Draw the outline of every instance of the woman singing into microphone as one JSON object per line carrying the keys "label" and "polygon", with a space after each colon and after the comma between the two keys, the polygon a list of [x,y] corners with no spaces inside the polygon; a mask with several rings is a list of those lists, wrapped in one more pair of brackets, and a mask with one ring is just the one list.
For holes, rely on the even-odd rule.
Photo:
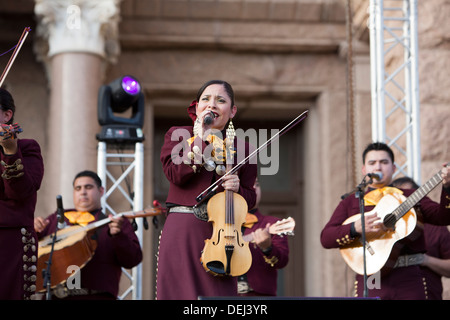
{"label": "woman singing into microphone", "polygon": [[[222,146],[227,125],[236,114],[237,108],[234,102],[234,93],[230,84],[221,80],[210,80],[199,89],[196,100],[188,108],[189,115],[194,122],[194,126],[172,127],[166,134],[160,157],[165,175],[171,184],[166,202],[169,212],[160,239],[157,278],[157,300],[174,299],[180,300],[197,299],[201,296],[236,296],[237,279],[228,276],[216,277],[206,272],[199,260],[206,240],[211,237],[212,229],[211,223],[207,222],[206,201],[197,207],[192,207],[197,204],[196,197],[222,176],[223,182],[216,191],[231,190],[241,195],[246,201],[249,208],[255,206],[256,194],[253,186],[257,175],[257,164],[246,163],[236,173],[224,176],[225,170]],[[250,147],[247,143],[240,141],[246,148],[236,148],[237,153],[244,151],[245,155],[235,154],[241,159],[248,155]]]}

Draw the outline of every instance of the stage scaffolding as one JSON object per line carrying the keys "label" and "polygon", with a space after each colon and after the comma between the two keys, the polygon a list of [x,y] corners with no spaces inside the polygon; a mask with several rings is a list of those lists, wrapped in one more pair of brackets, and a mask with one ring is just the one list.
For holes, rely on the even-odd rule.
{"label": "stage scaffolding", "polygon": [[[101,140],[98,144],[98,154],[97,171],[105,189],[105,193],[102,199],[102,207],[107,215],[117,213],[107,201],[112,196],[113,192],[118,191],[129,204],[133,211],[143,210],[143,190],[144,168],[144,147],[142,142],[137,142],[133,144],[109,144]],[[126,298],[131,294],[133,300],[142,300],[142,263],[131,270],[131,274],[126,269],[122,269],[123,273],[129,280],[131,284],[118,298],[122,300]],[[143,240],[143,218],[136,218],[137,229],[136,233],[142,248]],[[133,177],[133,191],[125,190],[122,184],[126,184],[129,177]],[[115,148],[119,152],[111,152]],[[108,189],[109,182],[112,183]]]}
{"label": "stage scaffolding", "polygon": [[370,39],[372,111],[372,141],[382,141],[390,145],[396,155],[397,174],[401,173],[412,178],[419,184],[421,183],[420,167],[421,163],[420,138],[420,118],[419,95],[418,64],[417,18],[417,0],[370,0],[370,16],[369,21]]}

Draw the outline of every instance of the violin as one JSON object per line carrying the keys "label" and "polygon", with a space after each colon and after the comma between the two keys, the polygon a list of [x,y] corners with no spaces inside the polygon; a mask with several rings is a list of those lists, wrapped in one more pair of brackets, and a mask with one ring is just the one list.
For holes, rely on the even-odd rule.
{"label": "violin", "polygon": [[[245,220],[248,209],[246,201],[241,195],[230,190],[226,190],[211,197],[207,205],[208,219],[213,225],[213,231],[210,239],[205,240],[205,245],[202,252],[200,260],[205,270],[214,275],[223,275],[238,276],[246,273],[250,268],[252,262],[252,258],[248,242],[244,240],[243,235],[241,230]],[[226,142],[227,164],[226,169],[228,173],[231,170],[233,161],[228,161],[233,159],[233,146],[235,134],[234,128],[227,129]]]}

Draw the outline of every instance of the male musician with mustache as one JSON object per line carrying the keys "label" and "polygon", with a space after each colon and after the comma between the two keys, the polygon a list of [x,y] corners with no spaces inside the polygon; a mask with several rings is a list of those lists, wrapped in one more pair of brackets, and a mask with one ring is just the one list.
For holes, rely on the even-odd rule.
{"label": "male musician with mustache", "polygon": [[[389,300],[396,300],[405,299],[412,300],[427,299],[427,286],[422,268],[420,266],[421,262],[418,254],[426,252],[425,242],[423,232],[419,232],[415,239],[410,241],[407,237],[397,242],[402,245],[398,260],[393,269],[386,274],[382,273],[379,287],[368,288],[368,296]],[[383,177],[379,180],[374,180],[364,197],[365,205],[365,212],[371,211],[375,206],[374,200],[386,194],[393,193],[402,193],[406,197],[410,196],[414,190],[397,190],[390,187],[393,175],[396,169],[393,151],[384,143],[376,142],[368,145],[363,153],[363,162],[362,171],[364,175],[371,173],[381,173]],[[359,200],[352,194],[340,202],[333,214],[321,233],[321,242],[324,248],[341,248],[354,241],[360,241],[362,229],[361,219],[349,224],[343,224],[345,220],[359,212]],[[441,170],[442,183],[440,203],[436,203],[427,197],[423,198],[419,203],[424,222],[437,225],[450,225],[450,169],[444,166]],[[387,229],[375,212],[371,214],[365,214],[365,225],[366,235]],[[355,296],[363,297],[364,280],[362,275],[356,274]]]}
{"label": "male musician with mustache", "polygon": [[16,108],[12,95],[6,90],[0,87],[0,133],[4,134],[0,139],[0,300],[11,299],[15,300],[30,299],[35,289],[36,262],[36,248],[37,240],[33,225],[34,212],[37,199],[37,192],[40,187],[44,172],[44,167],[39,144],[34,139],[18,139],[13,135],[8,138],[6,124],[12,124]]}
{"label": "male musician with mustache", "polygon": [[[57,287],[53,290],[52,299],[79,300],[113,300],[117,298],[122,267],[131,269],[142,261],[142,251],[137,237],[130,222],[125,217],[116,218],[110,216],[112,220],[109,224],[98,228],[96,233],[97,247],[93,257],[81,270],[81,288],[68,289],[65,284]],[[101,198],[104,192],[100,179],[96,173],[88,170],[78,173],[75,177],[73,183],[73,200],[75,209],[65,210],[64,218],[66,225],[83,225],[106,218],[102,212],[101,203]],[[35,218],[35,228],[40,239],[54,232],[58,224],[57,212],[44,219],[40,217]],[[53,260],[51,264],[56,265],[60,262]]]}

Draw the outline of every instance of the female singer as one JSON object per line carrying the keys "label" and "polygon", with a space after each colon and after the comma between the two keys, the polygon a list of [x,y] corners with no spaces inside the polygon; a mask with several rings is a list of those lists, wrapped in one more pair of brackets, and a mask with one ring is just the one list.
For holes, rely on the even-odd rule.
{"label": "female singer", "polygon": [[[226,172],[220,161],[223,154],[217,147],[224,138],[227,125],[236,114],[237,108],[234,102],[234,93],[230,84],[221,80],[213,80],[204,84],[199,90],[196,99],[187,110],[195,126],[173,127],[166,133],[160,157],[165,175],[171,184],[166,202],[169,212],[160,239],[157,278],[157,299],[176,299],[180,300],[197,299],[201,296],[236,296],[237,279],[227,276],[214,276],[206,271],[200,262],[200,258],[206,239],[210,238],[212,233],[212,224],[208,222],[205,210],[206,204],[202,204],[197,210],[192,207],[197,204],[196,197],[222,176]],[[257,164],[246,163],[236,173],[223,177],[223,182],[216,192],[231,190],[240,194],[246,201],[250,209],[254,206],[256,199],[255,191],[253,186],[257,175]],[[237,148],[237,153],[249,154],[249,145],[236,138],[234,143],[239,140],[245,148]],[[242,154],[236,154],[237,158],[243,159]]]}
{"label": "female singer", "polygon": [[34,229],[34,214],[37,197],[37,191],[40,187],[44,171],[43,161],[39,144],[33,139],[18,139],[7,134],[8,128],[4,124],[12,124],[15,111],[15,106],[13,98],[7,90],[0,88],[0,133],[4,134],[0,138],[0,264],[0,300],[9,299],[19,300],[24,299],[29,299],[35,290],[37,247],[37,238]]}

